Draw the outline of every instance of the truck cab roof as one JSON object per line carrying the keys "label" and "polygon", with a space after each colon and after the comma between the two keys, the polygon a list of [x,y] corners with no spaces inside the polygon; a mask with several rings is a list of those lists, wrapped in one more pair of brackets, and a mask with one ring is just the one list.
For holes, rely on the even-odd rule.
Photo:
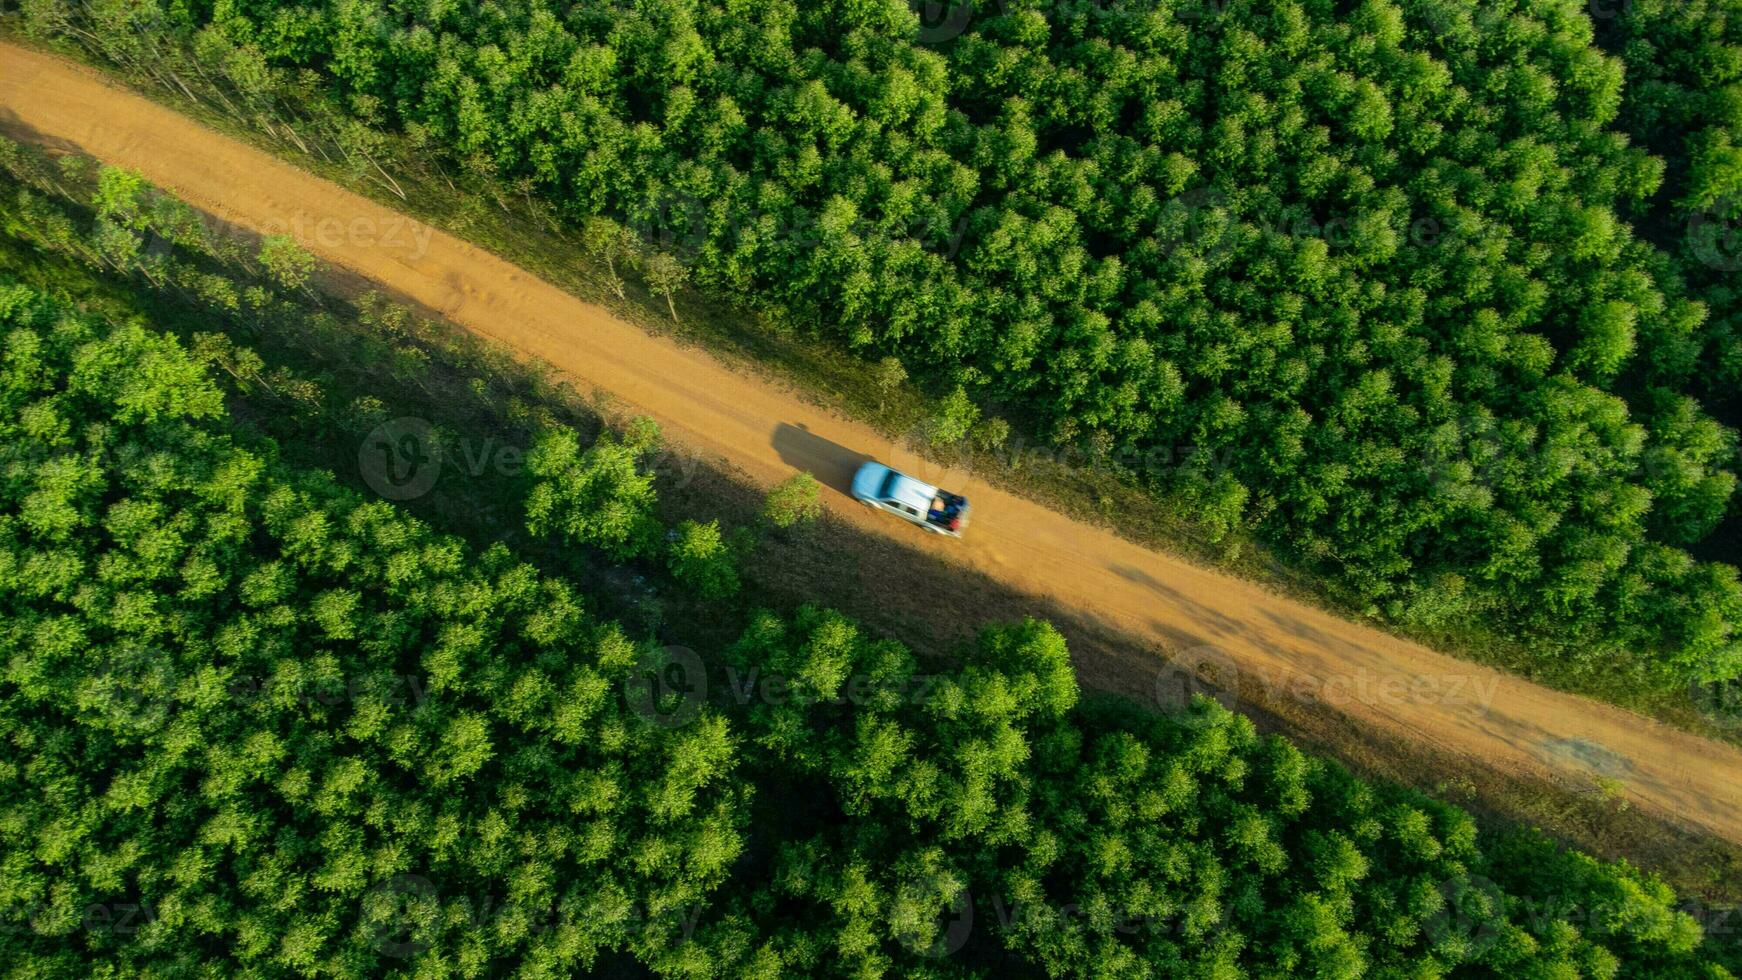
{"label": "truck cab roof", "polygon": [[866,461],[855,473],[851,487],[851,496],[872,506],[892,513],[931,531],[959,537],[967,522],[970,508],[966,497],[945,491],[874,461]]}
{"label": "truck cab roof", "polygon": [[855,476],[853,487],[854,495],[863,499],[874,499],[884,501],[894,501],[912,508],[921,514],[925,513],[938,493],[937,488],[875,462],[867,462]]}

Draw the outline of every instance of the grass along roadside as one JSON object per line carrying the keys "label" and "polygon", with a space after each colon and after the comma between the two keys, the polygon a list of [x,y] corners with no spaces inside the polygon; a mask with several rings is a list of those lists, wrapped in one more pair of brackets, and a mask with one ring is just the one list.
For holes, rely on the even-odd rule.
{"label": "grass along roadside", "polygon": [[[1137,543],[1219,568],[1289,596],[1480,663],[1496,666],[1552,687],[1612,702],[1695,733],[1742,744],[1742,721],[1699,691],[1655,685],[1646,676],[1626,671],[1557,669],[1516,641],[1472,619],[1435,627],[1402,624],[1295,568],[1239,528],[1221,537],[1189,518],[1187,501],[1160,497],[1113,461],[1030,442],[1022,418],[1013,416],[1013,436],[998,449],[955,448],[939,453],[911,437],[942,410],[941,398],[912,384],[881,385],[874,367],[810,338],[802,325],[785,322],[778,312],[756,312],[691,288],[657,292],[636,274],[622,277],[583,249],[578,232],[559,223],[533,198],[461,167],[447,168],[425,147],[388,135],[367,167],[325,151],[318,137],[280,134],[269,122],[250,127],[223,109],[219,96],[203,102],[188,92],[135,84],[135,90],[267,152],[465,239],[650,332],[699,346],[738,369],[791,389],[809,402],[870,425],[923,454],[947,456],[946,462],[1080,520],[1102,525]],[[52,47],[58,53],[82,58],[85,52]]]}

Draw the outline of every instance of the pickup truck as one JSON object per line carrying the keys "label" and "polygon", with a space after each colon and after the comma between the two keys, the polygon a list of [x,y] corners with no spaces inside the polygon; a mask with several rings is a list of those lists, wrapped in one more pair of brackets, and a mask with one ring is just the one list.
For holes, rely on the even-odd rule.
{"label": "pickup truck", "polygon": [[856,471],[851,487],[852,496],[871,507],[892,513],[931,532],[958,537],[967,526],[970,508],[966,497],[945,491],[873,461],[867,461]]}

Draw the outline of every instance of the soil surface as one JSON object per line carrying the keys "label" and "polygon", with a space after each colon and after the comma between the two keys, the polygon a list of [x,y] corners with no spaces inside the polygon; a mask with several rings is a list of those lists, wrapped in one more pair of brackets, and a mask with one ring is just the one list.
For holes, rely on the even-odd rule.
{"label": "soil surface", "polygon": [[[65,147],[132,170],[214,216],[260,233],[290,233],[321,258],[444,315],[452,322],[554,367],[581,387],[609,393],[626,409],[654,416],[669,439],[702,457],[728,463],[764,486],[806,469],[824,483],[826,506],[869,533],[885,535],[1034,597],[1037,612],[1056,603],[1153,647],[1153,665],[1097,665],[1094,651],[1074,651],[1085,682],[1176,703],[1206,678],[1221,691],[1262,691],[1260,700],[1297,699],[1341,714],[1379,739],[1420,743],[1426,751],[1564,785],[1599,786],[1670,821],[1742,844],[1742,750],[1677,730],[1616,707],[1550,689],[1389,636],[1249,583],[1143,547],[987,486],[963,472],[942,471],[868,427],[830,415],[788,390],[725,365],[702,351],[656,337],[531,275],[500,258],[251,148],[100,78],[87,68],[28,49],[0,44],[0,128],[19,138]],[[856,503],[844,491],[855,467],[873,458],[972,498],[973,524],[960,541],[937,536]],[[862,569],[863,575],[903,576],[902,567]]]}

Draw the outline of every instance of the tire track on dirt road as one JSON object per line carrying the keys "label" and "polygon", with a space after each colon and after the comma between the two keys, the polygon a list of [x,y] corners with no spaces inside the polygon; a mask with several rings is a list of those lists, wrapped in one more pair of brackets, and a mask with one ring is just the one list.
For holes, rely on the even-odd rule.
{"label": "tire track on dirt road", "polygon": [[862,509],[843,493],[845,476],[860,459],[889,452],[888,439],[809,405],[791,392],[734,370],[703,353],[648,334],[502,260],[107,83],[89,69],[28,49],[0,44],[0,118],[20,138],[67,145],[132,170],[219,218],[256,231],[294,230],[319,257],[444,314],[457,324],[553,366],[561,374],[657,418],[669,438],[702,456],[726,460],[765,486],[807,468],[829,487],[825,503],[854,524],[983,574],[1041,601],[1050,600],[1155,646],[1157,677],[1168,678],[1165,656],[1181,652],[1265,687],[1325,703],[1376,732],[1521,774],[1586,785],[1594,777],[1620,779],[1624,798],[1665,818],[1742,844],[1742,750],[1662,725],[1616,707],[1552,690],[1409,643],[1239,580],[1145,548],[972,480],[963,488],[974,500],[974,526],[962,541],[943,540]]}

